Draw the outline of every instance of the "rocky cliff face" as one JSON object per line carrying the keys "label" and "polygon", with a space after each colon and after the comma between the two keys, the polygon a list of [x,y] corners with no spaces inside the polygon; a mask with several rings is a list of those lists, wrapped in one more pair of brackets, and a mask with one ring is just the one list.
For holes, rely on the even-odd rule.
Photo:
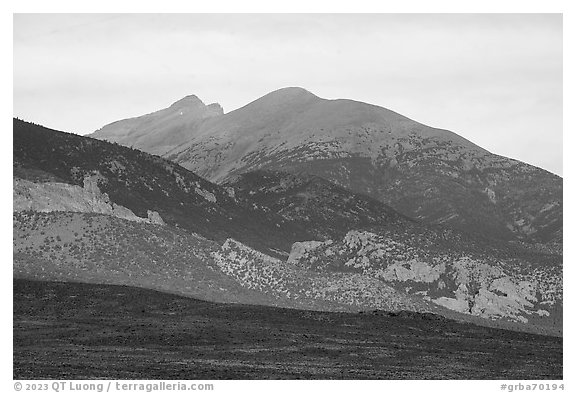
{"label": "rocky cliff face", "polygon": [[536,259],[518,257],[502,258],[465,251],[459,253],[435,251],[425,248],[417,241],[395,238],[388,233],[376,233],[365,231],[350,231],[343,238],[333,240],[295,243],[288,260],[289,264],[320,272],[346,272],[360,274],[378,279],[401,293],[410,294],[457,312],[492,319],[505,319],[523,323],[533,323],[560,328],[561,324],[563,291],[561,258],[552,258],[542,255]]}
{"label": "rocky cliff face", "polygon": [[[190,124],[175,117],[169,117],[152,132],[145,127],[137,126],[142,138],[149,141],[137,146],[152,153],[159,143],[152,139],[159,131],[178,140],[172,149],[163,150],[164,156],[212,181],[225,182],[239,174],[265,168],[317,175],[350,190],[371,196],[412,218],[435,224],[444,223],[456,228],[509,240],[526,240],[540,242],[562,242],[562,179],[548,172],[521,162],[492,154],[452,132],[426,126],[384,108],[349,100],[324,100],[301,88],[286,88],[269,94],[235,111]],[[117,133],[106,135],[98,131],[92,136],[132,146],[134,139]]]}
{"label": "rocky cliff face", "polygon": [[228,239],[222,246],[219,251],[212,253],[216,263],[222,272],[232,277],[243,286],[252,289],[281,298],[291,299],[303,305],[310,304],[315,304],[315,308],[346,311],[368,309],[399,310],[414,310],[423,311],[427,309],[425,302],[419,300],[398,292],[382,282],[365,275],[357,274],[331,272],[320,274],[292,265],[258,252],[232,239]]}
{"label": "rocky cliff face", "polygon": [[165,225],[160,215],[156,212],[148,210],[148,218],[137,217],[130,209],[111,202],[107,194],[100,191],[97,183],[99,179],[104,180],[98,172],[84,178],[83,187],[57,182],[47,182],[35,183],[24,179],[14,178],[13,183],[13,211],[34,211],[41,212],[64,211],[105,214],[132,221],[149,223],[161,225]]}

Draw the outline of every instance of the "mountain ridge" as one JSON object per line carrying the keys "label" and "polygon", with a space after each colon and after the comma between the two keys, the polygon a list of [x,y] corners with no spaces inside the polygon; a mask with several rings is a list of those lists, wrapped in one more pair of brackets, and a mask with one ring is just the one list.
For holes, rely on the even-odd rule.
{"label": "mountain ridge", "polygon": [[[408,217],[434,224],[446,223],[462,230],[487,234],[503,239],[537,242],[562,242],[562,178],[543,170],[516,160],[493,154],[451,131],[426,126],[388,109],[352,100],[328,100],[318,97],[302,88],[286,88],[269,93],[232,112],[203,119],[192,124],[172,117],[166,119],[167,123],[146,136],[146,128],[141,129],[143,139],[118,139],[114,141],[161,155],[216,183],[224,183],[238,174],[260,169],[271,169],[316,175],[357,193],[365,194],[381,201]],[[159,132],[171,140],[170,144],[158,144],[155,135]],[[100,131],[90,136],[107,139]]]}

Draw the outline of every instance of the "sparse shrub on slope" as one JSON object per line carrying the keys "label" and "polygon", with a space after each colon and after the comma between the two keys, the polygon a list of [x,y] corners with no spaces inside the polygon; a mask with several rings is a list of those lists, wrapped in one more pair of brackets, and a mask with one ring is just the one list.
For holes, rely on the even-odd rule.
{"label": "sparse shrub on slope", "polygon": [[14,257],[14,276],[43,280],[74,281],[128,285],[161,290],[216,301],[254,303],[268,303],[261,294],[245,289],[218,271],[210,256],[210,252],[217,249],[217,244],[202,237],[179,229],[143,223],[133,222],[107,215],[65,212],[42,213],[38,212],[20,212],[14,214],[13,245]]}

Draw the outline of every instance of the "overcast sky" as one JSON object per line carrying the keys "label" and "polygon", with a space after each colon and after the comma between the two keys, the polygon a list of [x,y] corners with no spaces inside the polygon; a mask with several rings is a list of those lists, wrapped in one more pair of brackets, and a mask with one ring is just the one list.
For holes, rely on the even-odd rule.
{"label": "overcast sky", "polygon": [[115,120],[136,116],[163,108],[186,95],[195,94],[206,103],[219,102],[227,113],[271,91],[288,86],[300,86],[323,98],[349,98],[385,107],[428,125],[451,130],[495,153],[518,159],[562,175],[562,17],[557,14],[492,15],[392,14],[213,15],[125,14],[41,15],[19,14],[14,16],[14,116],[63,131],[87,134]]}

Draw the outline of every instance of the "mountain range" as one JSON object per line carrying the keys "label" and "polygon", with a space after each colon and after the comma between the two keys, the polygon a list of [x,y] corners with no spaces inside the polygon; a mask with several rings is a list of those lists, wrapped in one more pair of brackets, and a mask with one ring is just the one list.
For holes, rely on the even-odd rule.
{"label": "mountain range", "polygon": [[454,228],[500,239],[540,243],[562,243],[562,179],[556,175],[522,162],[493,154],[453,132],[426,126],[385,108],[346,99],[331,100],[323,99],[302,88],[291,87],[274,91],[232,112],[224,113],[218,104],[205,105],[197,96],[188,96],[165,109],[139,117],[114,122],[94,132],[91,137],[111,141],[164,157],[213,182],[221,184],[233,181],[239,175],[262,169],[317,176],[358,194],[370,196],[409,218],[431,224],[446,224]]}

